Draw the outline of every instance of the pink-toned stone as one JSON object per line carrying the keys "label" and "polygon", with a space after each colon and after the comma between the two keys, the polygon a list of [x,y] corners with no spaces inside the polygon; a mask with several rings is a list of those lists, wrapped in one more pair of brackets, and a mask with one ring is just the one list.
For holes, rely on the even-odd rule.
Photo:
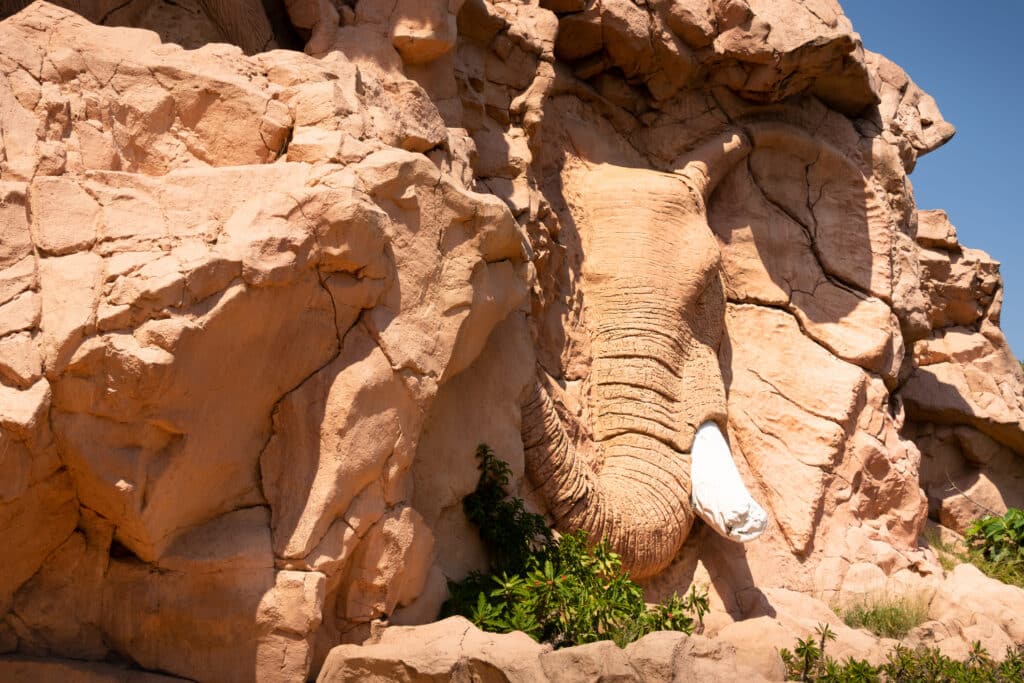
{"label": "pink-toned stone", "polygon": [[[258,3],[191,2],[129,4],[101,1],[67,11],[40,1],[0,23],[0,555],[0,651],[54,658],[0,662],[0,676],[121,676],[59,658],[121,659],[195,680],[358,680],[367,676],[447,678],[466,672],[499,680],[756,680],[782,677],[775,651],[828,622],[840,635],[829,654],[879,660],[890,643],[842,626],[824,602],[889,592],[934,596],[932,618],[912,639],[960,656],[975,638],[994,652],[1022,637],[1015,623],[991,605],[1015,605],[1019,597],[958,568],[945,578],[933,551],[917,547],[926,514],[960,530],[982,509],[1024,505],[1024,376],[998,326],[1003,291],[996,260],[961,245],[943,211],[917,211],[907,175],[922,156],[953,136],[934,103],[898,66],[865,50],[833,0],[627,2],[361,1],[353,9],[323,0],[284,3],[308,53],[270,49],[274,31]],[[653,634],[622,651],[607,642],[553,653],[521,636],[482,635],[461,621],[404,629],[434,618],[451,581],[488,563],[459,502],[476,484],[475,447],[485,441],[511,466],[510,490],[534,511],[553,512],[524,476],[523,400],[542,368],[567,440],[602,444],[635,406],[606,402],[595,329],[604,324],[592,278],[627,270],[621,289],[635,288],[649,261],[673,244],[682,247],[644,291],[630,291],[622,307],[646,312],[675,352],[626,340],[615,353],[653,369],[624,373],[629,392],[646,390],[657,362],[685,388],[673,404],[653,390],[637,403],[677,462],[686,462],[696,414],[721,421],[743,483],[772,516],[765,534],[742,547],[697,526],[665,571],[644,581],[650,597],[708,584],[715,612],[704,635]],[[666,321],[675,309],[697,312],[684,335]],[[623,239],[644,221],[650,242]],[[595,473],[602,453],[577,449]],[[683,467],[665,485],[687,491]]]}
{"label": "pink-toned stone", "polygon": [[0,657],[0,676],[12,681],[29,680],[41,683],[58,683],[62,682],[81,683],[165,683],[179,683],[187,679],[159,674],[134,670],[122,666],[55,658],[34,658],[15,656]]}

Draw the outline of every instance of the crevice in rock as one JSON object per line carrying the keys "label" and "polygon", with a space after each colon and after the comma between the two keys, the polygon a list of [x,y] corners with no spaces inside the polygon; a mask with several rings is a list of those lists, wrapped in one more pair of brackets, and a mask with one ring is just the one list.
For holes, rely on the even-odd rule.
{"label": "crevice in rock", "polygon": [[[856,285],[831,272],[825,267],[823,258],[815,239],[815,230],[805,224],[785,207],[770,196],[763,188],[756,175],[748,155],[746,161],[747,169],[760,194],[766,201],[796,224],[804,233],[807,239],[808,247],[815,259],[822,273],[832,284],[853,294],[860,296],[872,296],[869,292],[863,291]],[[810,185],[808,185],[808,201],[810,193]],[[751,132],[745,130],[749,137]],[[810,215],[814,216],[813,209]]]}
{"label": "crevice in rock", "polygon": [[815,416],[833,423],[841,428],[845,427],[834,417],[818,412],[806,406],[801,405],[785,394],[769,379],[760,374],[755,368],[747,368],[747,371],[753,375],[761,382],[770,388],[770,392],[782,398],[801,411]]}
{"label": "crevice in rock", "polygon": [[820,347],[839,360],[856,366],[867,372],[867,370],[853,362],[844,358],[827,345],[808,332],[799,316],[794,313],[790,304],[784,305],[770,303],[755,299],[730,299],[726,301],[731,304],[756,306],[782,312],[792,317],[799,329],[802,335]]}

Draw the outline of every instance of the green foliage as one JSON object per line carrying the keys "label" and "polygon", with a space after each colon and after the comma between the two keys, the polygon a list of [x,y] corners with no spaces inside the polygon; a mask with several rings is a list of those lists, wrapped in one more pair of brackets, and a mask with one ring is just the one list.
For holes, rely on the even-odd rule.
{"label": "green foliage", "polygon": [[996,563],[1024,563],[1024,510],[1011,508],[1001,517],[987,515],[972,523],[966,531],[965,538],[970,550],[979,552],[986,560]]}
{"label": "green foliage", "polygon": [[842,612],[843,621],[852,628],[865,628],[878,636],[898,639],[903,637],[913,628],[927,620],[927,607],[923,601],[904,598],[873,598],[847,607]]}
{"label": "green foliage", "polygon": [[1024,511],[1011,507],[1003,517],[985,516],[971,524],[966,533],[967,549],[952,547],[944,542],[935,534],[925,535],[929,545],[936,550],[943,567],[949,571],[956,563],[971,563],[987,575],[1005,583],[1024,588]]}
{"label": "green foliage", "polygon": [[522,499],[510,498],[507,493],[511,472],[507,463],[497,458],[491,449],[484,443],[477,447],[476,456],[479,460],[478,468],[481,472],[477,488],[463,500],[463,507],[468,519],[476,526],[491,559],[492,571],[517,573],[525,569],[528,560],[536,551],[551,546],[552,534],[542,515],[526,512]]}
{"label": "green foliage", "polygon": [[786,649],[782,649],[779,653],[786,667],[788,680],[797,677],[800,681],[817,680],[826,673],[826,668],[831,661],[824,658],[827,642],[835,640],[836,636],[828,624],[819,624],[816,628],[817,640],[811,637],[804,639],[797,639],[797,644],[793,653]]}
{"label": "green foliage", "polygon": [[889,652],[884,663],[878,666],[851,657],[839,663],[825,653],[827,641],[835,639],[827,625],[819,625],[817,642],[814,638],[798,639],[794,652],[784,648],[779,652],[786,669],[787,680],[794,680],[825,683],[929,683],[935,681],[955,683],[1009,683],[1024,680],[1024,645],[1008,648],[1003,662],[996,662],[978,642],[973,643],[967,659],[963,661],[952,660],[937,649],[920,647],[912,650],[899,645]]}
{"label": "green foliage", "polygon": [[537,640],[561,647],[609,639],[622,646],[654,630],[678,630],[690,633],[702,626],[702,618],[708,611],[707,596],[693,588],[684,598],[675,595],[650,609],[644,602],[642,589],[622,569],[621,560],[605,540],[594,544],[582,530],[555,538],[541,516],[526,511],[522,500],[508,497],[509,467],[483,444],[477,450],[481,474],[477,489],[463,501],[467,517],[477,526],[491,559],[491,574],[473,573],[462,582],[449,584],[451,596],[442,611],[442,617],[458,613],[471,619],[481,629],[494,632],[523,631]]}

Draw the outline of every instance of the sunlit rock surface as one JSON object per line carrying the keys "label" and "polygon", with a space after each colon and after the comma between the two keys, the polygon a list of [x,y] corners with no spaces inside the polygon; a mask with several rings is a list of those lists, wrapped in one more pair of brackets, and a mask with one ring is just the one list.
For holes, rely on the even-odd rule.
{"label": "sunlit rock surface", "polygon": [[[958,533],[983,511],[1024,505],[1024,377],[998,326],[1003,291],[996,260],[960,243],[944,212],[916,208],[907,173],[954,134],[934,103],[891,61],[866,51],[838,4],[830,0],[514,1],[357,2],[339,9],[290,6],[290,41],[269,15],[276,44],[307,49],[259,52],[269,38],[241,30],[205,3],[181,1],[129,12],[74,2],[0,6],[0,293],[0,679],[74,680],[339,681],[414,671],[442,679],[469,665],[516,680],[543,680],[568,669],[640,680],[778,678],[775,650],[826,621],[841,633],[833,654],[879,657],[889,643],[843,627],[827,606],[882,592],[923,595],[932,619],[911,635],[955,655],[980,638],[992,653],[1021,638],[1022,593],[962,567],[946,574],[920,538],[927,517]],[[556,525],[610,537],[653,601],[696,583],[709,588],[714,612],[705,635],[655,634],[621,652],[600,646],[553,653],[520,637],[482,635],[458,620],[400,631],[435,619],[449,581],[486,566],[482,548],[460,505],[478,479],[473,453],[483,441],[512,466],[514,491]],[[715,533],[693,511],[689,462],[696,429],[710,421],[726,435],[739,476],[769,520],[765,534],[744,546]]]}

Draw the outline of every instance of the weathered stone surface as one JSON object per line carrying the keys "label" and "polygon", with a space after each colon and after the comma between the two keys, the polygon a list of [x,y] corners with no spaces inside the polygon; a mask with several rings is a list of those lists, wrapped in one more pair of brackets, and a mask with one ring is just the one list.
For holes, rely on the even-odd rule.
{"label": "weathered stone surface", "polygon": [[[498,635],[481,632],[460,616],[424,626],[385,628],[375,641],[361,646],[343,645],[332,649],[318,679],[320,683],[365,680],[409,680],[444,681],[464,678],[503,681],[537,681],[554,683],[615,681],[655,683],[682,680],[721,681],[785,681],[785,671],[778,650],[791,647],[797,638],[811,638],[821,624],[827,624],[836,638],[825,645],[830,656],[841,659],[852,657],[880,665],[897,642],[847,627],[826,603],[803,594],[772,588],[764,597],[766,607],[779,612],[776,616],[760,616],[726,625],[710,636],[670,632],[654,632],[620,650],[609,640],[556,650],[534,642],[521,633]],[[1002,646],[1012,646],[1012,617],[984,612],[970,615],[935,600],[930,611],[931,620],[912,631],[908,642],[937,647],[950,656],[965,658],[971,637]],[[959,568],[947,581],[955,597],[972,588],[992,590],[997,583],[978,574],[967,579]]]}
{"label": "weathered stone surface", "polygon": [[[859,402],[865,389],[865,375],[857,368],[839,360],[801,334],[795,318],[775,310],[748,305],[730,306],[726,319],[731,343],[726,361],[733,370],[730,379],[730,420],[737,447],[766,488],[767,501],[776,522],[795,551],[802,552],[814,534],[814,520],[823,502],[828,470],[838,463]],[[791,461],[783,468],[777,463]]]}
{"label": "weathered stone surface", "polygon": [[40,683],[172,683],[188,680],[181,678],[136,670],[114,665],[52,658],[45,659],[14,656],[0,657],[0,677],[13,681],[36,681]]}
{"label": "weathered stone surface", "polygon": [[[56,114],[89,123],[60,138],[65,167],[39,172],[46,155],[31,147],[5,146],[0,408],[2,412],[4,556],[18,557],[0,572],[0,608],[15,595],[12,635],[23,652],[101,658],[116,651],[142,665],[202,680],[302,680],[312,668],[314,636],[327,614],[331,633],[350,616],[359,622],[417,600],[432,573],[434,536],[415,509],[399,506],[411,496],[409,471],[424,417],[438,388],[474,362],[494,327],[519,306],[527,292],[520,230],[500,199],[470,192],[426,159],[387,145],[424,150],[446,140],[446,132],[423,89],[396,73],[360,77],[340,52],[332,63],[282,53],[261,78],[259,62],[215,48],[194,54],[163,46],[150,34],[91,28],[84,20],[40,3],[0,27],[21,49],[0,54],[12,71],[31,69],[50,41],[64,42],[43,102],[28,83],[4,81],[3,125],[13,140]],[[281,155],[293,119],[310,129],[366,137],[373,143],[295,162],[255,166]],[[80,504],[110,521],[105,542],[75,534]],[[401,416],[389,445],[381,437],[390,410]],[[349,458],[373,443],[387,445],[379,457]],[[76,572],[95,577],[77,593],[70,579]],[[63,625],[55,620],[58,603],[72,606]],[[354,606],[333,615],[339,592]]]}
{"label": "weathered stone surface", "polygon": [[[998,327],[1003,291],[996,260],[962,245],[943,211],[917,211],[907,174],[954,133],[933,102],[898,66],[866,50],[834,0],[534,1],[288,0],[272,23],[257,0],[117,4],[66,0],[78,15],[46,2],[0,4],[0,561],[0,651],[55,658],[0,662],[0,675],[97,679],[130,675],[65,659],[117,660],[195,680],[284,681],[475,677],[499,680],[776,680],[782,673],[774,651],[826,621],[841,635],[832,653],[879,660],[888,643],[842,627],[825,604],[896,592],[931,599],[931,619],[913,637],[956,654],[977,638],[993,651],[1022,637],[1016,622],[990,605],[1016,605],[1020,597],[958,567],[948,577],[919,537],[928,516],[954,535],[980,513],[1024,505],[1024,376]],[[487,636],[459,620],[407,629],[435,618],[450,581],[487,567],[483,550],[459,503],[477,482],[473,450],[483,441],[511,466],[510,489],[563,530],[580,527],[609,538],[652,599],[706,585],[713,608],[705,635],[652,634],[622,651],[605,642],[553,653],[520,635]],[[694,433],[713,423],[744,505],[719,526],[690,481]],[[760,539],[741,547],[733,538],[751,538],[760,502],[771,519]]]}
{"label": "weathered stone surface", "polygon": [[[757,670],[755,658],[738,656],[740,648],[722,639],[714,640],[702,636],[673,632],[653,633],[622,649],[607,641],[552,651],[549,646],[539,644],[520,633],[498,635],[482,632],[461,617],[454,617],[427,626],[386,628],[378,642],[361,646],[343,645],[331,651],[317,680],[321,683],[366,680],[401,680],[448,681],[463,676],[506,682],[545,681],[552,683],[595,683],[603,681],[656,683],[677,680],[730,681],[738,675],[753,681],[782,681],[784,676],[777,654],[767,670]],[[755,638],[763,636],[763,629],[754,629]]]}
{"label": "weathered stone surface", "polygon": [[378,643],[364,646],[344,645],[331,650],[317,680],[322,683],[342,683],[369,680],[400,680],[404,678],[428,681],[449,681],[456,675],[491,678],[511,683],[544,680],[545,676],[538,656],[551,648],[539,645],[523,633],[499,635],[482,632],[462,617],[453,617],[428,626],[387,628]]}
{"label": "weathered stone surface", "polygon": [[[1021,590],[985,576],[976,568],[968,564],[961,564],[954,569],[939,588],[929,608],[929,617],[947,623],[956,617],[983,617],[990,621],[1008,636],[1010,641],[1018,643],[1024,639],[1024,610],[1024,594]],[[964,641],[971,642],[970,633],[963,633]]]}

